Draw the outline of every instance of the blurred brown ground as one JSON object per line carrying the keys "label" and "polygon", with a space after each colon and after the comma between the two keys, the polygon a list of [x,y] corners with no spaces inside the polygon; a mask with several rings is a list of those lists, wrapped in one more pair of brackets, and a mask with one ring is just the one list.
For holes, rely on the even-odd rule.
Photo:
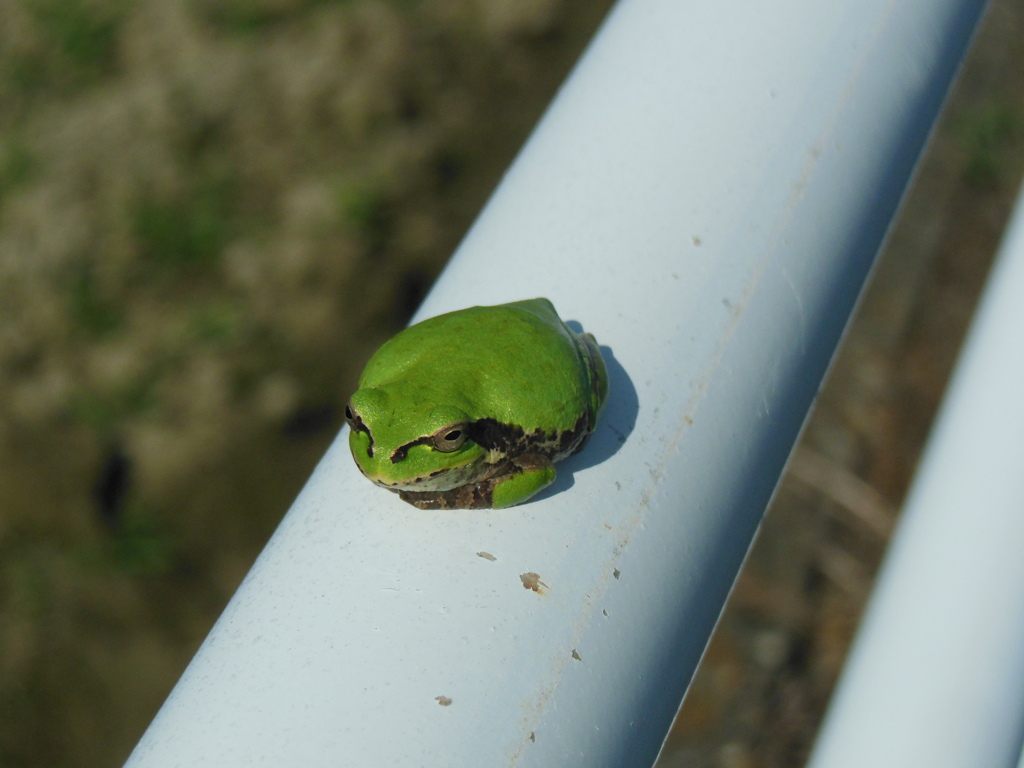
{"label": "blurred brown ground", "polygon": [[[0,766],[117,766],[126,757],[336,431],[344,399],[370,350],[407,320],[611,3],[604,0],[0,0]],[[1024,165],[1024,102],[1021,45],[1024,11],[1020,0],[996,1],[881,263],[672,735],[661,766],[799,766],[817,724],[999,237]]]}

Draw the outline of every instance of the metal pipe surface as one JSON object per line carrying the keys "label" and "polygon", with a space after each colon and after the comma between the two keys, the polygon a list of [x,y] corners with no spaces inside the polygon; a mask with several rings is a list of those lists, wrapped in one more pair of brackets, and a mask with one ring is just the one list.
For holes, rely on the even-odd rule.
{"label": "metal pipe surface", "polygon": [[886,557],[883,568],[836,691],[809,765],[813,768],[925,766],[932,768],[1017,767],[1024,741],[1024,435],[1024,342],[1024,193],[1017,206]]}
{"label": "metal pipe surface", "polygon": [[[417,511],[360,477],[339,435],[129,760],[131,768],[174,766],[560,766],[648,766],[654,761],[740,566],[984,5],[981,0],[780,0],[707,2],[624,0],[618,4],[434,287],[416,319],[467,306],[546,296],[603,344],[613,392],[601,424],[585,451],[559,466],[559,478],[542,498],[502,511]],[[523,574],[538,574],[539,590],[524,589]]]}

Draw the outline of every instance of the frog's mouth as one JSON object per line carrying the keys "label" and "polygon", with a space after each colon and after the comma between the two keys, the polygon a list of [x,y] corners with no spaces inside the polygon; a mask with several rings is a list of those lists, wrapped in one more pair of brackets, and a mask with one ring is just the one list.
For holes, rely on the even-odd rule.
{"label": "frog's mouth", "polygon": [[360,469],[367,478],[379,486],[393,490],[406,490],[420,492],[443,492],[485,479],[493,473],[494,467],[478,459],[462,465],[437,470],[428,474],[390,480],[370,474],[356,461]]}

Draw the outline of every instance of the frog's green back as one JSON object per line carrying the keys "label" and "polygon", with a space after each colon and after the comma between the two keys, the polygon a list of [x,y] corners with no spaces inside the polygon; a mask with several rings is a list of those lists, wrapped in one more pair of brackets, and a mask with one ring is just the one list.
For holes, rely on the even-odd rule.
{"label": "frog's green back", "polygon": [[492,307],[473,307],[433,318],[406,329],[384,345],[369,362],[360,380],[360,388],[385,391],[394,421],[406,421],[424,433],[434,426],[431,413],[441,406],[454,406],[476,419],[493,418],[502,423],[547,431],[573,429],[582,413],[589,412],[592,426],[607,389],[605,367],[592,337],[580,337],[561,321],[550,301],[540,298]]}

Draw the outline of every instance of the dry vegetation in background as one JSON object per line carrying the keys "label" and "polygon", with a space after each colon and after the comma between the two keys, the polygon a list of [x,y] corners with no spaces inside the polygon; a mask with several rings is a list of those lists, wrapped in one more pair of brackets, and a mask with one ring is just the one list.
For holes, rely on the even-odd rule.
{"label": "dry vegetation in background", "polygon": [[339,427],[341,407],[368,353],[407,320],[610,4],[567,0],[0,0],[0,661],[0,767],[120,765]]}
{"label": "dry vegetation in background", "polygon": [[[0,766],[118,766],[135,743],[337,429],[342,403],[368,353],[408,318],[611,3],[582,0],[0,0]],[[797,457],[766,524],[662,760],[663,768],[797,765],[814,730],[959,343],[1024,165],[1021,0],[997,0],[969,69]]]}

